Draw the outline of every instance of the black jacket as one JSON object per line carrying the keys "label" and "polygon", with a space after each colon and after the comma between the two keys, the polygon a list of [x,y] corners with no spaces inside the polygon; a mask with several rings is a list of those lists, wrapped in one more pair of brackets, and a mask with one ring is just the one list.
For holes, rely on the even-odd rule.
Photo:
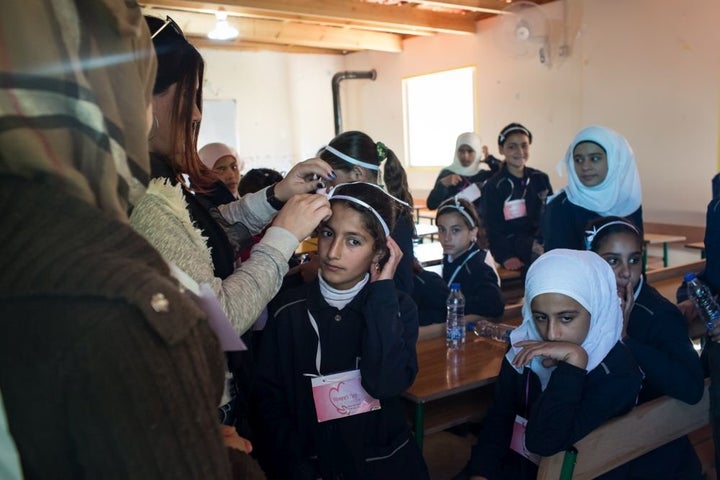
{"label": "black jacket", "polygon": [[[489,179],[483,188],[483,194],[485,217],[485,225],[490,245],[490,249],[496,261],[501,264],[510,258],[517,257],[527,265],[531,263],[531,253],[533,242],[540,232],[540,221],[546,198],[553,193],[549,178],[544,172],[525,166],[523,178],[514,177],[508,170],[504,163],[499,172]],[[527,213],[525,217],[505,221],[503,210],[505,201],[521,199],[525,198]]]}
{"label": "black jacket", "polygon": [[493,174],[488,170],[481,170],[476,174],[472,176],[461,176],[463,181],[454,186],[446,187],[439,181],[447,176],[454,173],[448,169],[442,169],[437,178],[434,186],[427,198],[427,207],[432,210],[437,209],[443,201],[454,196],[474,183],[478,183],[478,187],[482,187],[483,183]]}
{"label": "black jacket", "polygon": [[580,439],[611,418],[628,412],[633,406],[642,381],[642,375],[628,349],[618,341],[599,366],[589,372],[561,361],[553,372],[545,390],[541,391],[540,381],[536,374],[527,368],[519,374],[505,358],[495,388],[495,402],[486,415],[478,442],[473,448],[467,470],[470,475],[482,475],[491,480],[503,479],[512,480],[535,479],[537,474],[536,466],[509,448],[516,414],[527,418],[526,446],[529,451],[542,455],[548,456],[567,449]]}
{"label": "black jacket", "polygon": [[[258,364],[255,394],[265,437],[260,455],[271,478],[293,479],[318,478],[330,479],[399,478],[427,478],[427,470],[417,445],[410,434],[400,396],[413,382],[418,369],[415,347],[418,335],[417,312],[414,302],[407,295],[397,292],[390,280],[369,283],[342,311],[328,305],[322,296],[317,281],[280,294],[270,306],[271,316],[265,331]],[[321,346],[321,372],[326,375],[360,368],[364,390],[381,402],[381,410],[318,423],[311,388],[311,378],[304,374],[317,374],[315,363],[318,337],[309,320],[309,310],[317,321]]]}
{"label": "black jacket", "polygon": [[[458,271],[451,283],[460,283],[462,292],[465,298],[465,314],[474,314],[489,317],[500,317],[504,310],[504,304],[497,276],[494,271],[485,261],[487,251],[479,248],[474,243],[468,250],[459,257],[450,262],[447,255],[443,255],[443,280],[448,284],[456,271]],[[448,296],[443,292],[437,292],[436,295],[445,295],[444,300]],[[472,258],[468,259],[472,254]]]}
{"label": "black jacket", "polygon": [[[701,399],[704,388],[704,376],[700,360],[688,337],[686,323],[680,311],[651,286],[644,283],[631,313],[625,343],[645,375],[638,403],[643,403],[663,395],[667,395],[694,405]],[[611,473],[623,473],[623,478],[644,479],[664,478],[683,479],[698,479],[701,474],[701,465],[694,450],[686,436],[666,444],[620,467]]]}
{"label": "black jacket", "polygon": [[[591,221],[601,217],[598,213],[586,209],[570,202],[565,191],[562,191],[546,205],[541,224],[541,228],[545,251],[549,251],[558,248],[563,248],[579,250],[586,250],[585,237],[586,228]],[[636,211],[626,217],[643,233],[643,224],[642,207],[640,206]]]}

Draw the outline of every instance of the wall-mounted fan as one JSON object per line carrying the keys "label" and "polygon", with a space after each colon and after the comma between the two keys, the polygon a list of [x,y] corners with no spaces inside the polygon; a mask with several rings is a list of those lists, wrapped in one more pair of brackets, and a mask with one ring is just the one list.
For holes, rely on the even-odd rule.
{"label": "wall-mounted fan", "polygon": [[551,66],[550,22],[539,5],[533,2],[521,0],[509,4],[498,17],[498,24],[495,29],[495,39],[498,46],[511,56],[520,57],[535,56],[543,65]]}

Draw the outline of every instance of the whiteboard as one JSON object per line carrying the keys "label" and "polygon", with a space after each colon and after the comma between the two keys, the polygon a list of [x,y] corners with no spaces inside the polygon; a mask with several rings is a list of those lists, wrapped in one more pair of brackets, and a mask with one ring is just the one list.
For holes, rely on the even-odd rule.
{"label": "whiteboard", "polygon": [[239,151],[238,144],[236,121],[236,100],[232,99],[208,99],[203,101],[202,121],[199,133],[198,144],[198,149],[209,143],[220,142],[232,147],[235,151]]}

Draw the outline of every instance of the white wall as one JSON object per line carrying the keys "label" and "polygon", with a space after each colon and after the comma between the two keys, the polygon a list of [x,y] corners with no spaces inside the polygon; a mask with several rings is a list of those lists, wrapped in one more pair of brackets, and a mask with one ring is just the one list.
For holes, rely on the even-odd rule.
{"label": "white wall", "polygon": [[[404,142],[401,82],[405,77],[471,65],[478,65],[478,132],[495,153],[497,132],[507,123],[519,120],[535,133],[530,164],[549,173],[556,190],[566,182],[554,170],[576,130],[588,124],[600,122],[626,135],[636,153],[643,184],[646,220],[703,225],[705,207],[710,197],[709,180],[718,169],[718,130],[720,78],[720,3],[716,0],[570,0],[571,24],[578,36],[573,35],[571,56],[547,69],[534,58],[513,59],[498,47],[493,34],[498,19],[479,21],[477,35],[444,35],[406,40],[402,54],[369,52],[339,56],[202,50],[207,63],[205,94],[207,98],[233,98],[237,100],[239,151],[249,166],[271,166],[285,171],[292,163],[310,156],[334,135],[330,81],[334,73],[344,70],[377,70],[377,81],[359,80],[344,81],[341,85],[344,130],[360,129],[389,145],[404,159]],[[432,185],[438,171],[410,170],[410,184],[415,192],[425,194]],[[542,7],[550,18],[561,19],[560,1]],[[448,145],[448,164],[452,157],[454,145]]]}
{"label": "white wall", "polygon": [[206,61],[204,95],[206,99],[235,99],[237,104],[238,154],[245,162],[245,171],[255,167],[275,168],[280,171],[286,171],[296,162],[312,157],[319,148],[327,143],[334,135],[331,83],[332,76],[343,68],[343,57],[333,55],[308,55],[267,52],[244,52],[240,53],[223,50],[202,49],[201,53]]}
{"label": "white wall", "polygon": [[[347,69],[376,69],[379,75],[375,82],[347,87],[344,127],[365,130],[404,156],[401,79],[405,77],[475,64],[479,67],[478,94],[479,132],[493,152],[498,131],[509,122],[518,121],[529,127],[534,135],[530,164],[549,173],[555,189],[566,183],[554,170],[576,130],[592,122],[607,125],[623,133],[635,149],[643,184],[646,220],[694,224],[704,224],[704,209],[710,197],[709,181],[718,166],[718,110],[720,31],[720,2],[710,0],[572,0],[571,24],[578,27],[570,57],[548,69],[533,58],[514,59],[498,48],[493,32],[497,18],[479,22],[476,36],[443,36],[405,40],[402,54],[358,53],[347,56]],[[413,191],[425,193],[431,187],[437,171],[410,170],[409,175]],[[555,2],[543,7],[549,18],[561,18],[561,2]],[[448,164],[452,156],[454,145],[448,145]]]}

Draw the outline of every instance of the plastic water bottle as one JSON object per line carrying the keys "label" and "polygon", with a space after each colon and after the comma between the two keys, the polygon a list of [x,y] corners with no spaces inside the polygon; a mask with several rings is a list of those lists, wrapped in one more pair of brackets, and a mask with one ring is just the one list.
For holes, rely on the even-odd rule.
{"label": "plastic water bottle", "polygon": [[490,338],[497,341],[504,342],[508,342],[510,337],[510,333],[516,328],[513,326],[501,323],[495,323],[485,320],[481,320],[472,325],[468,325],[468,331],[471,331],[479,337],[483,337]]}
{"label": "plastic water bottle", "polygon": [[465,332],[466,328],[464,314],[465,299],[460,289],[460,283],[451,284],[450,292],[446,304],[447,309],[446,324],[446,347],[452,349],[457,349],[461,347],[465,344]]}
{"label": "plastic water bottle", "polygon": [[685,275],[684,278],[686,285],[688,297],[692,299],[708,329],[711,329],[720,318],[720,307],[707,286],[697,278],[695,274],[691,272]]}

